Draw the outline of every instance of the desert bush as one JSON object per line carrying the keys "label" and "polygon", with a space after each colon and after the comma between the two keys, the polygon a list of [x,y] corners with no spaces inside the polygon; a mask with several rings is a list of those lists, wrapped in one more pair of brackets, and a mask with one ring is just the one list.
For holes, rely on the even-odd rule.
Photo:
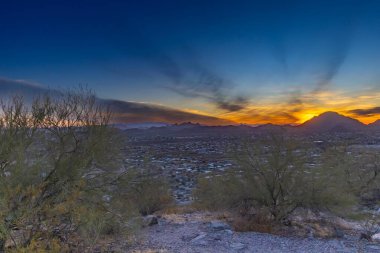
{"label": "desert bush", "polygon": [[359,197],[364,201],[373,199],[373,201],[380,200],[380,199],[377,199],[377,193],[380,189],[380,156],[376,150],[362,150],[360,149],[356,151],[347,151],[347,148],[344,148],[344,152],[340,156],[345,160],[350,162],[344,167],[345,177],[348,185],[354,194]]}
{"label": "desert bush", "polygon": [[305,202],[306,206],[315,209],[326,209],[340,214],[347,212],[348,208],[358,203],[358,199],[354,190],[347,180],[347,169],[353,165],[354,158],[346,155],[346,146],[336,145],[337,146],[331,147],[323,152],[317,161],[318,165],[313,168],[312,172],[313,180],[311,180],[309,187],[310,194],[309,201]]}
{"label": "desert bush", "polygon": [[193,194],[196,201],[195,200],[194,206],[201,209],[212,210],[219,210],[235,208],[241,205],[243,199],[249,198],[249,193],[247,188],[239,177],[236,176],[234,172],[229,171],[221,175],[217,175],[217,174],[206,177],[199,177],[197,184],[197,188],[195,189]]}
{"label": "desert bush", "polygon": [[267,208],[275,221],[280,221],[285,218],[297,208],[303,204],[304,200],[308,198],[307,193],[308,186],[311,179],[308,173],[307,160],[308,150],[307,146],[301,144],[282,135],[273,135],[269,138],[257,140],[252,144],[249,143],[242,147],[241,153],[236,155],[236,159],[242,171],[242,177],[250,183],[246,183],[252,185],[251,200],[258,206]]}
{"label": "desert bush", "polygon": [[380,190],[380,157],[377,150],[374,148],[355,146],[351,146],[344,144],[333,148],[330,152],[330,159],[335,163],[334,167],[340,167],[343,174],[340,178],[344,181],[347,189],[360,205],[352,212],[348,215],[362,221],[362,227],[365,234],[370,237],[374,234],[379,232],[380,216],[377,211],[380,200],[379,194]]}
{"label": "desert bush", "polygon": [[[1,246],[4,247],[6,242],[15,250],[22,252],[34,252],[48,250],[54,252],[62,252],[71,250],[86,251],[90,245],[94,245],[109,224],[114,223],[123,224],[134,212],[133,208],[123,203],[121,208],[120,202],[113,199],[105,201],[104,196],[112,196],[119,186],[118,182],[121,177],[119,170],[119,149],[117,133],[108,124],[111,114],[107,109],[99,106],[93,93],[83,88],[62,93],[52,93],[36,98],[31,104],[27,104],[21,96],[1,103],[0,126],[0,235]],[[130,229],[125,225],[120,225],[125,230]]]}
{"label": "desert bush", "polygon": [[145,165],[137,170],[131,171],[131,178],[126,181],[127,187],[125,187],[126,191],[122,193],[125,199],[126,199],[135,205],[138,211],[142,215],[147,215],[152,214],[155,212],[166,208],[173,204],[173,199],[169,185],[169,184],[162,176],[155,173]]}
{"label": "desert bush", "polygon": [[197,188],[194,193],[194,197],[198,206],[202,208],[227,209],[233,209],[240,213],[243,226],[237,225],[243,230],[255,227],[259,230],[270,230],[273,223],[286,222],[288,216],[298,207],[306,207],[316,209],[334,209],[332,207],[352,205],[356,199],[349,193],[344,177],[345,172],[341,166],[332,168],[331,160],[312,155],[315,151],[310,144],[298,142],[283,135],[271,135],[273,136],[243,142],[235,147],[233,155],[236,167],[222,175],[199,179]]}

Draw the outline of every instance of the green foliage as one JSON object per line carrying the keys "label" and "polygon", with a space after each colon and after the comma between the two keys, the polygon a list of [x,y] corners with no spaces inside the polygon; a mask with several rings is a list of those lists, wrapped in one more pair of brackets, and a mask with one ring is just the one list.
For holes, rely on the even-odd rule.
{"label": "green foliage", "polygon": [[199,208],[209,210],[220,210],[233,208],[237,207],[241,205],[243,200],[250,198],[249,185],[245,185],[245,181],[238,177],[234,173],[226,172],[222,175],[214,175],[208,178],[200,177],[198,180],[197,187],[194,191],[194,196],[196,200],[194,205]]}
{"label": "green foliage", "polygon": [[198,187],[194,194],[197,206],[209,209],[237,209],[244,215],[251,213],[257,214],[257,210],[265,210],[274,222],[279,222],[285,219],[298,207],[307,207],[317,209],[327,209],[334,210],[338,207],[346,207],[355,203],[356,198],[351,193],[345,179],[345,170],[340,166],[334,165],[333,156],[329,154],[318,157],[313,155],[314,149],[308,143],[301,143],[281,135],[275,135],[268,137],[249,141],[235,147],[233,156],[237,167],[225,173],[225,175],[208,178],[201,178],[198,183]]}
{"label": "green foliage", "polygon": [[[116,199],[104,200],[104,196],[113,196],[120,186],[118,180],[123,176],[119,171],[119,138],[115,130],[108,127],[108,122],[111,116],[108,110],[99,106],[94,95],[89,90],[80,89],[58,94],[54,93],[38,98],[28,107],[21,97],[15,97],[10,101],[2,103],[0,119],[0,186],[0,241],[11,243],[12,248],[20,252],[34,252],[46,250],[53,252],[60,252],[72,249],[83,250],[96,243],[99,238],[112,230],[119,233],[123,230],[130,230],[127,221],[136,215],[135,208],[119,203]],[[11,235],[20,230],[23,236]]]}
{"label": "green foliage", "polygon": [[334,155],[339,159],[345,161],[345,163],[341,165],[345,174],[344,177],[347,182],[348,186],[357,197],[363,198],[371,198],[375,191],[380,189],[380,155],[376,149],[364,148],[351,148],[351,151],[347,146],[343,146],[338,150],[334,152],[338,155]]}
{"label": "green foliage", "polygon": [[335,146],[335,147],[325,150],[321,155],[317,161],[318,165],[311,170],[312,180],[309,185],[310,196],[308,201],[304,202],[309,207],[319,209],[328,209],[340,214],[346,212],[348,207],[355,205],[358,201],[357,197],[354,192],[353,188],[348,184],[346,170],[353,165],[353,158],[345,155],[345,149],[341,146]]}
{"label": "green foliage", "polygon": [[128,187],[125,187],[126,191],[122,193],[123,196],[134,204],[141,215],[148,215],[165,208],[173,204],[173,198],[170,189],[169,184],[160,175],[156,175],[151,171],[145,168],[139,168],[139,171],[134,171],[134,173],[131,173],[133,179],[127,181]]}

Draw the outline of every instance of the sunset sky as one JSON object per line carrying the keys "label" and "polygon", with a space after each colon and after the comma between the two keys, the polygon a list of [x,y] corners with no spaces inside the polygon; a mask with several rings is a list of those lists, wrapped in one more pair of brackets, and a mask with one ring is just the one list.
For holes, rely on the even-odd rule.
{"label": "sunset sky", "polygon": [[[210,116],[238,123],[257,124],[265,123],[288,124],[299,124],[325,111],[335,111],[368,123],[380,118],[380,1],[363,0],[359,1],[342,0],[316,1],[237,1],[157,0],[113,1],[83,0],[17,1],[0,1],[0,93],[2,83],[9,85],[23,84],[46,88],[59,89],[85,84],[96,92],[99,98],[127,101],[149,106],[183,111],[188,115],[192,114]],[[164,120],[158,115],[145,120],[158,121]]]}

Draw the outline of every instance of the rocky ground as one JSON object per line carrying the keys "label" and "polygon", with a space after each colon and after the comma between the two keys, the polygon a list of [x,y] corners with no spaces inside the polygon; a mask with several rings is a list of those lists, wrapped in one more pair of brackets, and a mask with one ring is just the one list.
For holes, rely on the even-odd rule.
{"label": "rocky ground", "polygon": [[217,219],[215,215],[209,213],[195,212],[195,213],[163,215],[158,220],[158,224],[146,227],[141,232],[140,242],[126,252],[142,253],[145,252],[180,252],[186,253],[197,252],[213,252],[217,253],[224,252],[274,252],[288,253],[305,252],[309,253],[346,252],[366,252],[371,253],[380,252],[380,244],[370,242],[363,240],[359,240],[357,235],[345,235],[341,238],[337,239],[325,239],[315,238],[311,236],[305,237],[286,237],[254,232],[234,232],[230,226],[226,223]]}

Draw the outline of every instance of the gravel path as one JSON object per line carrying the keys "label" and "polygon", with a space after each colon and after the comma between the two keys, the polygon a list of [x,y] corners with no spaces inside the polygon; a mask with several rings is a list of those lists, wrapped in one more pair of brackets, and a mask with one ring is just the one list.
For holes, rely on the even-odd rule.
{"label": "gravel path", "polygon": [[195,252],[204,253],[240,252],[291,253],[309,253],[366,252],[371,253],[380,252],[380,245],[356,240],[358,238],[328,239],[283,237],[274,235],[252,232],[248,232],[240,233],[231,231],[228,225],[222,222],[212,220],[213,217],[201,213],[183,214],[163,216],[159,220],[159,224],[143,229],[141,243],[129,252],[160,252],[191,253]]}

